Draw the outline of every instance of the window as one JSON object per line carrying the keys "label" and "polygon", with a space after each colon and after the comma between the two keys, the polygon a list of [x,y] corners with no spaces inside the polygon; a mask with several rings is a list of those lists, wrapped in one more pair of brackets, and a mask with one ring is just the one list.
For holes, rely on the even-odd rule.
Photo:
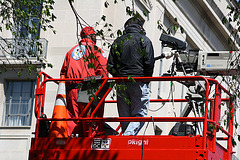
{"label": "window", "polygon": [[[15,22],[18,32],[17,38],[35,38],[40,36],[40,26],[39,19],[42,15],[42,11],[43,3],[41,0],[27,0],[28,3],[26,4],[22,3],[16,4],[15,5],[16,10],[20,10],[22,15],[20,16],[16,15],[15,16]],[[29,31],[34,28],[37,30],[37,32]],[[26,18],[24,19],[22,19],[22,17]],[[17,11],[16,13],[18,13]],[[24,15],[26,16],[22,16]]]}
{"label": "window", "polygon": [[15,20],[16,30],[16,34],[14,35],[15,41],[14,47],[15,51],[14,56],[25,56],[29,58],[32,57],[36,57],[37,55],[38,47],[37,43],[41,43],[39,41],[40,35],[40,31],[41,25],[40,27],[39,18],[41,17],[42,9],[42,4],[44,3],[39,0],[36,1],[37,6],[28,6],[31,4],[31,0],[28,0],[29,4],[28,5],[22,4],[16,4],[15,6],[16,10],[18,10],[22,11],[27,14],[26,19],[21,19],[20,21],[21,16],[18,17],[17,14]]}
{"label": "window", "polygon": [[152,10],[153,6],[150,0],[138,0],[145,8],[146,9],[149,14],[151,10]]}
{"label": "window", "polygon": [[5,105],[5,112],[3,120],[3,126],[30,126],[31,124],[32,111],[33,105],[35,81],[31,80],[27,81],[17,81],[11,80],[6,82],[5,94],[6,98]]}

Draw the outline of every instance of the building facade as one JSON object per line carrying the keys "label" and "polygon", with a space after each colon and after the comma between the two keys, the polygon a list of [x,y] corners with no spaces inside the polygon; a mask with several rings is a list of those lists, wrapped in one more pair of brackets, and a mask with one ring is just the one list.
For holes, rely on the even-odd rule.
{"label": "building facade", "polygon": [[[123,30],[123,26],[125,22],[129,17],[126,12],[126,7],[138,14],[145,21],[144,26],[148,37],[152,40],[155,54],[155,58],[162,53],[169,53],[171,48],[163,47],[159,39],[162,33],[167,33],[179,39],[188,43],[187,50],[220,51],[227,51],[239,48],[239,38],[233,46],[228,45],[228,38],[231,34],[231,24],[223,25],[222,20],[223,16],[228,14],[227,6],[233,6],[235,1],[225,0],[178,0],[175,2],[172,0],[133,0],[117,1],[116,5],[114,1],[98,0],[75,0],[73,5],[78,13],[87,23],[81,22],[84,25],[89,25],[100,31],[103,29],[105,39],[98,37],[97,45],[103,49],[107,57],[109,50],[108,44],[111,44],[115,38],[111,37],[110,33],[115,33],[115,37],[118,30]],[[28,159],[28,153],[35,128],[34,102],[36,79],[36,74],[29,75],[23,64],[12,57],[8,57],[0,54],[0,68],[2,72],[0,75],[0,155],[1,159],[9,160],[18,159]],[[52,64],[54,68],[38,69],[45,72],[54,78],[58,78],[63,61],[68,50],[78,43],[77,34],[76,18],[70,6],[68,1],[56,1],[54,7],[53,11],[57,18],[52,24],[57,32],[55,35],[51,31],[41,32],[40,36],[44,45],[44,52],[41,59]],[[149,116],[162,116],[178,114],[184,109],[184,103],[180,106],[167,105],[158,110],[159,106],[155,105],[150,105]],[[47,95],[45,101],[45,111],[48,117],[51,117],[56,97],[57,87],[54,83],[47,86]],[[151,83],[151,97],[156,98],[167,98],[171,89],[169,83]],[[169,70],[174,59],[172,58],[155,61],[154,76],[161,76]],[[116,104],[106,104],[104,116],[118,116]],[[156,124],[163,134],[167,134],[174,124],[170,123],[166,125]],[[181,88],[181,91],[173,94],[182,97],[186,96],[187,88],[180,84],[175,84],[175,88]],[[240,144],[235,135],[236,144],[235,150],[234,159],[240,159]],[[8,71],[4,73],[3,61],[9,61]],[[11,34],[2,31],[2,37],[12,39]],[[146,129],[148,134],[154,134],[153,126]],[[239,107],[236,108],[236,119],[239,123]],[[111,24],[111,32],[105,27],[106,23]],[[22,76],[17,76],[18,70],[22,70]],[[239,135],[240,131],[239,126],[234,132]],[[37,67],[39,65],[33,57],[32,60]],[[101,19],[104,14],[106,16],[106,20]],[[177,75],[184,75],[180,71]],[[15,70],[9,69],[14,67]],[[142,130],[139,134],[143,134]]]}

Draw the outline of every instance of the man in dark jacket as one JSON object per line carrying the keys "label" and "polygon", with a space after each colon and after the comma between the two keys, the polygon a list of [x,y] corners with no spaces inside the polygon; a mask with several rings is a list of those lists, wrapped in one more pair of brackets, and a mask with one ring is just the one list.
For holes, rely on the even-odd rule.
{"label": "man in dark jacket", "polygon": [[[152,43],[148,37],[145,34],[142,21],[138,18],[132,17],[126,21],[124,26],[125,30],[123,35],[115,40],[111,47],[108,59],[108,71],[115,77],[147,77],[152,76],[153,72],[154,64],[154,53]],[[121,85],[124,84],[126,87],[126,89],[118,89],[117,102],[119,117],[143,117],[147,116],[149,105],[149,99],[150,101],[149,92],[149,82],[138,81],[140,82],[131,82],[117,83]],[[121,122],[122,132],[123,130],[123,135],[137,135],[140,130],[144,124],[144,122]]]}

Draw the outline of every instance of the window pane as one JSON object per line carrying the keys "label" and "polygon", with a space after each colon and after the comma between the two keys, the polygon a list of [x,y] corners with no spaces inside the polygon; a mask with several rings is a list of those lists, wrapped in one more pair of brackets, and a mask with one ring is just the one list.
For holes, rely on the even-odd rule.
{"label": "window pane", "polygon": [[7,86],[6,100],[6,103],[10,103],[9,102],[11,98],[12,86],[12,82],[9,82]]}
{"label": "window pane", "polygon": [[7,126],[27,126],[27,117],[19,116],[11,116],[9,119],[9,125]]}
{"label": "window pane", "polygon": [[8,124],[8,120],[9,110],[9,104],[7,102],[6,104],[5,117],[5,119],[4,124],[7,125]]}
{"label": "window pane", "polygon": [[13,114],[18,114],[19,110],[19,103],[12,103],[10,109],[10,115]]}
{"label": "window pane", "polygon": [[11,95],[12,95],[12,103],[19,103],[21,91],[22,90],[21,83],[21,82],[16,81],[11,83],[13,87]]}
{"label": "window pane", "polygon": [[29,97],[30,97],[32,92],[31,89],[32,89],[31,82],[26,82],[25,84],[24,82],[22,86],[24,89],[22,93],[21,99],[22,103],[26,103],[27,102],[28,104]]}
{"label": "window pane", "polygon": [[21,103],[21,107],[20,105],[21,111],[20,109],[19,114],[28,114],[28,103]]}

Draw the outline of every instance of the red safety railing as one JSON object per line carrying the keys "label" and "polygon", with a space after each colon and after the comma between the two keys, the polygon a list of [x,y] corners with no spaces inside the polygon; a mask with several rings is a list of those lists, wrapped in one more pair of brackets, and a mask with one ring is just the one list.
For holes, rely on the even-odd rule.
{"label": "red safety railing", "polygon": [[[232,151],[233,125],[233,120],[232,116],[229,120],[229,125],[228,130],[223,129],[219,124],[221,111],[220,106],[223,101],[228,101],[231,109],[230,111],[233,116],[234,114],[234,106],[230,98],[231,94],[220,84],[215,79],[207,78],[200,76],[187,76],[165,77],[131,77],[136,81],[204,81],[206,90],[205,95],[205,109],[203,117],[94,117],[94,115],[103,103],[116,103],[116,100],[104,100],[113,88],[109,87],[104,95],[90,115],[88,114],[92,104],[94,100],[94,96],[92,99],[86,106],[83,111],[80,115],[80,118],[64,118],[66,119],[58,118],[39,118],[44,112],[44,106],[46,87],[46,83],[51,82],[55,82],[57,85],[59,81],[75,81],[84,82],[84,78],[74,79],[67,78],[65,79],[55,79],[43,72],[40,72],[37,81],[35,108],[35,113],[37,120],[36,125],[35,138],[38,139],[39,127],[39,121],[78,121],[89,122],[89,123],[97,121],[110,122],[132,121],[159,122],[203,122],[203,129],[202,133],[203,140],[202,144],[203,150],[210,146],[210,150],[215,153],[216,141],[221,140],[227,141],[227,152],[230,158],[231,157]],[[98,91],[94,94],[97,96],[101,89],[109,82],[113,83],[117,83],[121,81],[129,81],[129,78],[125,77],[118,77],[114,78],[103,78],[102,84]],[[151,99],[149,103],[166,102],[188,102],[188,99]],[[209,89],[210,83],[215,86],[214,98],[209,98]],[[209,138],[210,131],[208,131],[208,125],[211,124],[216,127],[211,134],[212,138]],[[217,137],[217,131],[220,130],[224,133],[226,137]],[[93,136],[93,132],[90,126],[88,134],[89,137]],[[228,97],[223,97],[221,92],[225,92]],[[115,130],[119,130],[121,126],[117,126],[119,127]],[[211,112],[209,117],[209,112]]]}

